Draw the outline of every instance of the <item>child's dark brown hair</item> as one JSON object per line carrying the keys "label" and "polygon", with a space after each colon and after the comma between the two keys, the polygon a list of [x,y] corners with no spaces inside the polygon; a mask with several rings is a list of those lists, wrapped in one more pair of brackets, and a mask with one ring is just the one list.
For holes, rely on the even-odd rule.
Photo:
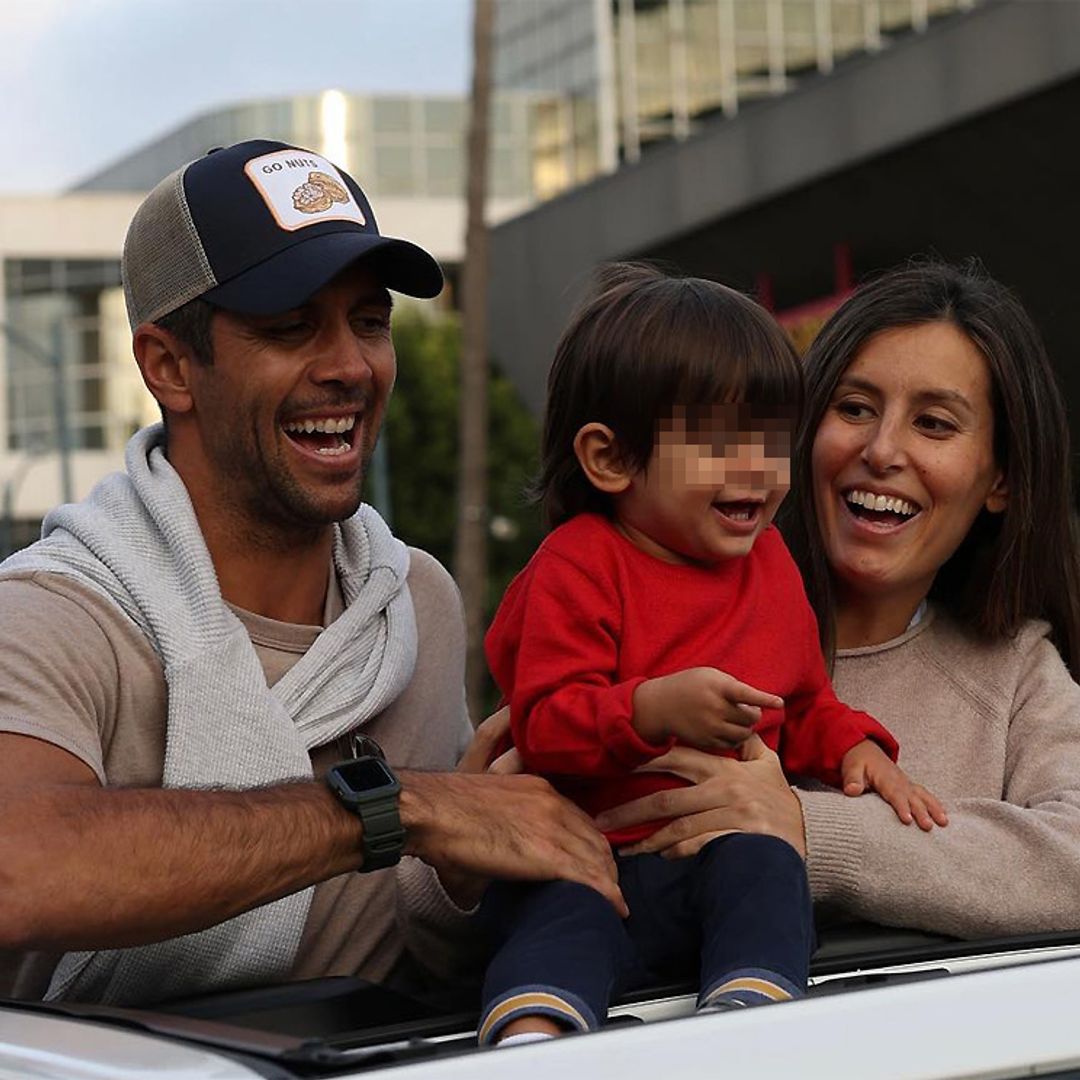
{"label": "child's dark brown hair", "polygon": [[548,381],[539,476],[533,489],[552,528],[585,511],[609,513],[608,498],[591,486],[579,466],[572,446],[578,430],[587,423],[599,422],[613,429],[624,463],[633,470],[645,469],[652,454],[659,424],[683,410],[691,430],[697,410],[707,415],[717,403],[741,403],[752,422],[781,418],[796,424],[802,401],[802,377],[798,359],[785,333],[765,310],[743,294],[707,279],[673,276],[648,265],[616,262],[599,268],[591,292],[572,317],[557,346]]}

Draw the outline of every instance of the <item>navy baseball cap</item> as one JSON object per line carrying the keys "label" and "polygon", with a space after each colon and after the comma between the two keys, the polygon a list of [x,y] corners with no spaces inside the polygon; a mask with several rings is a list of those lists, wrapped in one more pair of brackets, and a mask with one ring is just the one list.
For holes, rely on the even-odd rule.
{"label": "navy baseball cap", "polygon": [[273,314],[298,307],[351,263],[363,258],[388,289],[425,299],[439,294],[444,280],[438,264],[430,254],[409,241],[381,235],[369,202],[356,181],[319,154],[276,141],[254,140],[215,150],[178,170],[157,185],[136,211],[125,240],[121,267],[130,326],[160,318],[198,296],[224,309],[245,314]]}

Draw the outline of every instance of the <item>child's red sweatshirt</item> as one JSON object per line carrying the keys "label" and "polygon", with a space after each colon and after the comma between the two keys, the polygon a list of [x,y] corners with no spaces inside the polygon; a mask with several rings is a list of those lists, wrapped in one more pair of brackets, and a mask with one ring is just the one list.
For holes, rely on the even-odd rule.
{"label": "child's red sweatshirt", "polygon": [[[838,787],[841,758],[856,743],[870,737],[896,760],[898,743],[874,718],[838,702],[829,682],[819,644],[816,622],[796,567],[778,531],[772,525],[759,536],[749,554],[707,567],[668,564],[638,549],[601,516],[583,513],[553,531],[507,590],[485,642],[491,672],[510,705],[514,742],[529,770],[543,775],[591,815],[656,790],[687,785],[672,774],[633,773],[634,769],[671,747],[647,743],[631,725],[633,691],[646,679],[700,666],[715,667],[751,686],[784,698],[784,710],[764,710],[756,733],[779,754],[786,773],[812,777]],[[632,843],[654,832],[660,821],[608,834],[613,845]]]}

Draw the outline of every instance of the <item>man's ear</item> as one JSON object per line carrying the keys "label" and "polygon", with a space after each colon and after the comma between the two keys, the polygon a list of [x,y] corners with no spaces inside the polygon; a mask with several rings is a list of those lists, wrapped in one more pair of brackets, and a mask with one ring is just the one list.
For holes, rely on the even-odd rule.
{"label": "man's ear", "polygon": [[133,350],[144,384],[165,412],[184,413],[189,412],[193,404],[190,383],[191,368],[196,362],[189,349],[175,335],[153,323],[142,323],[135,330],[133,336]]}
{"label": "man's ear", "polygon": [[984,504],[987,511],[991,513],[1001,513],[1006,509],[1008,498],[1008,490],[1004,472],[999,472],[987,496]]}
{"label": "man's ear", "polygon": [[630,483],[632,472],[626,468],[614,432],[604,424],[591,421],[580,428],[574,439],[573,448],[580,466],[591,485],[599,491],[609,494],[618,494],[626,490]]}

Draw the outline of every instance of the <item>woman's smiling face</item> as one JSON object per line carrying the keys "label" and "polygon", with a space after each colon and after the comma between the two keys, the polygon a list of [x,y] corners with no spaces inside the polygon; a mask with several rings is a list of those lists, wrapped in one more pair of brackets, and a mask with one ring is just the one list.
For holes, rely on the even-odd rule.
{"label": "woman's smiling face", "polygon": [[814,497],[826,553],[837,584],[840,600],[858,598],[913,610],[928,591],[938,570],[959,546],[981,510],[1003,511],[1006,499],[1003,474],[994,456],[994,418],[989,367],[978,348],[952,323],[939,321],[881,331],[868,340],[841,376],[815,436],[812,454]]}

